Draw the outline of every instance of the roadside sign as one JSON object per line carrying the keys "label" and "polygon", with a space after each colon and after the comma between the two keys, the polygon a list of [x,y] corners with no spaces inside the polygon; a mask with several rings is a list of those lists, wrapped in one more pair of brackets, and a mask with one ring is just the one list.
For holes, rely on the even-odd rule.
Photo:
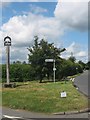
{"label": "roadside sign", "polygon": [[55,60],[53,59],[45,59],[45,62],[53,62]]}
{"label": "roadside sign", "polygon": [[4,38],[4,46],[11,46],[11,38],[8,36]]}
{"label": "roadside sign", "polygon": [[62,91],[64,92],[61,92],[61,98],[66,98],[67,96],[66,92]]}
{"label": "roadside sign", "polygon": [[53,68],[53,71],[56,71],[56,68]]}

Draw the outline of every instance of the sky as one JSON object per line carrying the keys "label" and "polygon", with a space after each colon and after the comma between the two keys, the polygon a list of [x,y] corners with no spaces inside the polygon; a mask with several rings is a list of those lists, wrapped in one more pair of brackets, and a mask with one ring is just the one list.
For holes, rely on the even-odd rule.
{"label": "sky", "polygon": [[6,62],[6,49],[4,45],[3,46],[3,41],[4,37],[9,36],[11,37],[12,41],[12,45],[10,48],[10,60],[11,62],[19,60],[23,62],[24,61],[28,62],[28,52],[27,47],[32,46],[34,41],[33,38],[36,35],[38,35],[40,39],[44,38],[46,40],[50,43],[54,43],[56,47],[61,48],[66,48],[66,51],[62,54],[61,55],[62,58],[64,58],[68,59],[71,55],[72,52],[75,57],[76,57],[77,61],[81,59],[84,63],[88,61],[88,0],[83,1],[79,0],[71,0],[73,1],[67,0],[60,0],[58,1],[54,0],[49,2],[46,0],[43,2],[40,0],[33,0],[33,2],[29,0],[25,1],[21,1],[17,0],[15,3],[13,0],[9,0],[5,1],[5,0],[0,5],[0,10],[2,10],[2,14],[1,16],[2,20],[2,24],[0,24],[0,35],[2,39],[0,46],[0,56],[0,60],[2,60],[2,64]]}

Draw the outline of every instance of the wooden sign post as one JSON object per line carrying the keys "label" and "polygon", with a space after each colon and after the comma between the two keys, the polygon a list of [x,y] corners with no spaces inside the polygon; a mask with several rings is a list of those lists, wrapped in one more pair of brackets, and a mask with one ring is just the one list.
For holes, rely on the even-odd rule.
{"label": "wooden sign post", "polygon": [[6,46],[6,60],[7,58],[6,63],[6,72],[7,80],[7,84],[10,84],[9,73],[10,60],[10,50],[11,42],[11,38],[8,36],[4,38],[4,46]]}

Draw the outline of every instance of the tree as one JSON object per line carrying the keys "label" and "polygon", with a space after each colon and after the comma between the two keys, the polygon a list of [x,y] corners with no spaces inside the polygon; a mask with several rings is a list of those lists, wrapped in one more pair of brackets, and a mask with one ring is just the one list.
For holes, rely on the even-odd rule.
{"label": "tree", "polygon": [[77,59],[73,56],[70,56],[69,59],[71,61],[74,63],[76,60]]}
{"label": "tree", "polygon": [[90,62],[89,60],[86,64],[85,68],[86,70],[90,70]]}
{"label": "tree", "polygon": [[27,64],[26,61],[23,61],[22,64]]}
{"label": "tree", "polygon": [[61,63],[61,67],[58,72],[60,72],[58,73],[62,75],[62,78],[65,77],[74,75],[78,73],[82,73],[83,71],[82,66],[80,64],[72,62],[71,60],[67,60],[63,59]]}
{"label": "tree", "polygon": [[70,60],[65,60],[64,58],[63,62],[62,66],[63,64],[62,69],[62,73],[63,77],[71,76],[72,75],[76,74],[76,68],[75,63],[74,63]]}
{"label": "tree", "polygon": [[17,64],[21,64],[21,61],[17,60],[16,63]]}
{"label": "tree", "polygon": [[10,79],[11,79],[16,82],[23,82],[23,69],[22,64],[14,64],[10,65]]}
{"label": "tree", "polygon": [[80,60],[78,63],[81,65],[83,70],[85,69],[86,64]]}
{"label": "tree", "polygon": [[45,63],[45,59],[50,59],[48,58],[53,59],[55,59],[57,64],[57,61],[58,63],[61,58],[60,57],[60,53],[64,51],[65,49],[56,48],[53,43],[49,43],[43,39],[40,40],[40,42],[38,42],[38,38],[39,39],[36,35],[34,38],[34,43],[33,47],[29,47],[28,50],[29,50],[28,59],[30,64],[34,71],[34,75],[35,79],[40,79],[40,82],[42,82],[42,80],[46,75],[47,73],[48,80],[51,76],[52,78],[53,70],[53,63]]}

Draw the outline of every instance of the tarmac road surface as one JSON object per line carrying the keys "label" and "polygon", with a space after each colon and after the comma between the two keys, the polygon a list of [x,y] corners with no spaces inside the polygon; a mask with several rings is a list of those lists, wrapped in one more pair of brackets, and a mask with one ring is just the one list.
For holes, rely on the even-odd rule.
{"label": "tarmac road surface", "polygon": [[21,110],[15,110],[8,108],[3,107],[2,110],[2,120],[41,120],[47,118],[51,118],[51,120],[53,120],[55,118],[88,118],[89,114],[90,113],[83,113],[75,114],[59,115],[47,114],[37,113]]}
{"label": "tarmac road surface", "polygon": [[89,79],[90,71],[85,71],[84,73],[79,76],[75,78],[74,83],[75,86],[77,86],[78,90],[88,97],[90,97],[89,92],[89,87],[90,89],[89,84]]}

